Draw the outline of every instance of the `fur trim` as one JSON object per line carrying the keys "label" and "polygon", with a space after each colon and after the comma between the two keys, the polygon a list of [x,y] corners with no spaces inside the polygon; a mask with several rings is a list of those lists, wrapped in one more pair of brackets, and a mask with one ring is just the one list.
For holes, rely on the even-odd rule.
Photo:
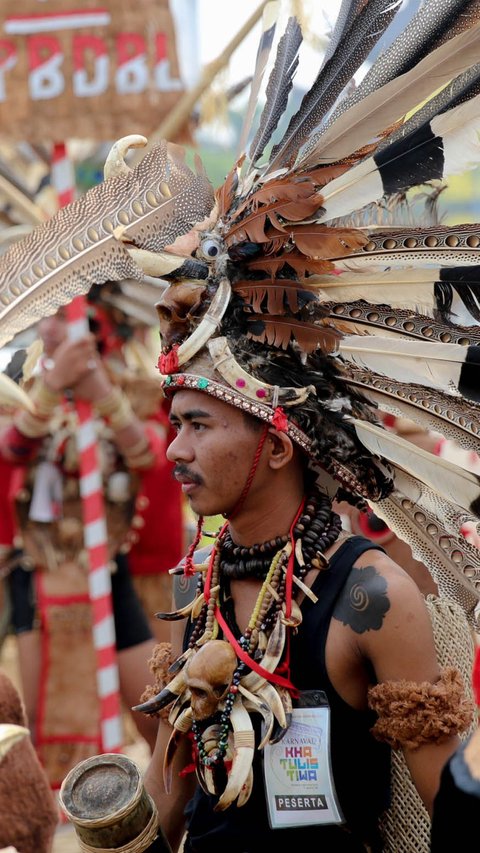
{"label": "fur trim", "polygon": [[[147,685],[140,698],[140,702],[142,703],[147,701],[159,693],[173,677],[167,672],[172,661],[171,652],[171,644],[166,642],[161,642],[154,647],[152,657],[149,659],[148,664],[154,678],[154,683],[151,685]],[[167,720],[172,707],[168,706],[157,713],[152,715]]]}
{"label": "fur trim", "polygon": [[472,723],[474,704],[466,698],[462,676],[453,666],[443,669],[440,677],[436,683],[403,681],[389,681],[370,688],[368,696],[369,707],[377,713],[378,719],[372,730],[375,737],[390,744],[395,749],[402,747],[417,748],[424,743],[441,741],[452,735],[463,731]]}
{"label": "fur trim", "polygon": [[[0,771],[0,848],[10,847],[23,853],[51,853],[54,835],[58,820],[57,806],[54,795],[50,788],[46,774],[40,762],[30,738],[26,736],[10,750],[2,761]],[[6,674],[0,670],[0,723],[27,724],[23,702],[17,689]]]}

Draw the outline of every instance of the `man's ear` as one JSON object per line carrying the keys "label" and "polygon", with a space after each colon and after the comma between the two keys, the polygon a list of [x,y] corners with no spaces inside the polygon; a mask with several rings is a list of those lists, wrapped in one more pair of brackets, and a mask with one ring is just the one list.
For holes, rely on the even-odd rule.
{"label": "man's ear", "polygon": [[270,467],[276,469],[282,468],[292,460],[294,453],[294,447],[292,441],[286,432],[277,431],[273,426],[268,431],[268,444],[270,453],[269,462]]}

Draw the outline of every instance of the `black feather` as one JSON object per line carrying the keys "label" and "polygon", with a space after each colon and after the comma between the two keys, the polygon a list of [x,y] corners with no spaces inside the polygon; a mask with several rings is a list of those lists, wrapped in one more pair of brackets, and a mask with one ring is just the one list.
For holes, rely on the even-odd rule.
{"label": "black feather", "polygon": [[382,52],[377,62],[373,64],[356,90],[335,111],[329,120],[329,124],[334,122],[342,112],[391,80],[409,71],[434,49],[447,34],[456,20],[459,13],[465,13],[466,7],[471,6],[471,0],[425,0],[418,11],[406,27],[387,49]]}
{"label": "black feather", "polygon": [[480,323],[480,266],[468,266],[466,267],[456,267],[444,268],[440,270],[440,280],[434,283],[434,293],[437,309],[442,319],[448,321],[452,319],[451,313],[454,293],[456,293],[471,316]]}
{"label": "black feather", "polygon": [[[431,180],[442,180],[444,176],[444,157],[442,139],[435,135],[430,127],[430,123],[426,123],[387,148],[377,152],[373,156],[373,160],[377,166],[380,173],[385,195],[388,195],[406,190],[413,186],[424,184]],[[420,154],[419,149],[423,149]]]}
{"label": "black feather", "polygon": [[458,388],[463,397],[476,403],[480,403],[480,347],[474,346],[470,346],[466,348],[465,358],[460,373]]}

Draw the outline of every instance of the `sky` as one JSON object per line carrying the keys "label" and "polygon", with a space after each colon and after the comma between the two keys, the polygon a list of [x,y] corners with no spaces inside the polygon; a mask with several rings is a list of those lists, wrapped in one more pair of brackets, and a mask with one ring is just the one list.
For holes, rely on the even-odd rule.
{"label": "sky", "polygon": [[[259,6],[258,0],[242,0],[238,3],[226,2],[222,0],[197,0],[200,25],[200,47],[202,60],[208,62],[218,54],[220,45],[224,47]],[[305,0],[302,4],[306,19],[317,33],[325,33],[328,21],[334,22],[338,5],[337,0],[315,0]],[[252,67],[252,63],[255,59],[261,27],[259,22],[234,54],[231,61],[231,70],[235,79],[241,79],[247,69]],[[284,20],[291,4],[284,2],[282,6]],[[279,18],[279,30],[281,31],[282,18]],[[231,12],[235,7],[235,14]],[[300,75],[303,69],[299,69]]]}
{"label": "sky", "polygon": [[[230,0],[170,0],[171,9],[177,17],[177,36],[185,39],[182,56],[192,56],[194,51],[188,49],[189,39],[195,39],[195,19],[197,32],[198,60],[201,68],[218,57],[241,27],[260,6],[259,0],[242,0],[238,2]],[[240,81],[253,70],[262,23],[258,22],[232,56],[226,77],[227,85]],[[301,4],[305,18],[309,22],[311,32],[318,38],[327,32],[329,22],[333,24],[341,0],[304,0]],[[318,57],[309,46],[310,39],[307,34],[302,50],[304,62],[297,75],[298,85],[306,85],[314,79],[314,72],[318,66]],[[293,4],[287,0],[283,0],[277,29],[281,34],[282,24],[291,13]],[[193,66],[184,69],[184,76],[195,73]]]}

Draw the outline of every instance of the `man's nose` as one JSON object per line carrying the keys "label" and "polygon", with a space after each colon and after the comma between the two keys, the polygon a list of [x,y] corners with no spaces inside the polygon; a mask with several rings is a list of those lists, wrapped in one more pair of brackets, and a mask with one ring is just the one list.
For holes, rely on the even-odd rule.
{"label": "man's nose", "polygon": [[179,431],[167,447],[166,456],[169,461],[174,462],[189,460],[192,460],[193,456],[193,452],[190,444],[187,440],[183,431],[179,429]]}

